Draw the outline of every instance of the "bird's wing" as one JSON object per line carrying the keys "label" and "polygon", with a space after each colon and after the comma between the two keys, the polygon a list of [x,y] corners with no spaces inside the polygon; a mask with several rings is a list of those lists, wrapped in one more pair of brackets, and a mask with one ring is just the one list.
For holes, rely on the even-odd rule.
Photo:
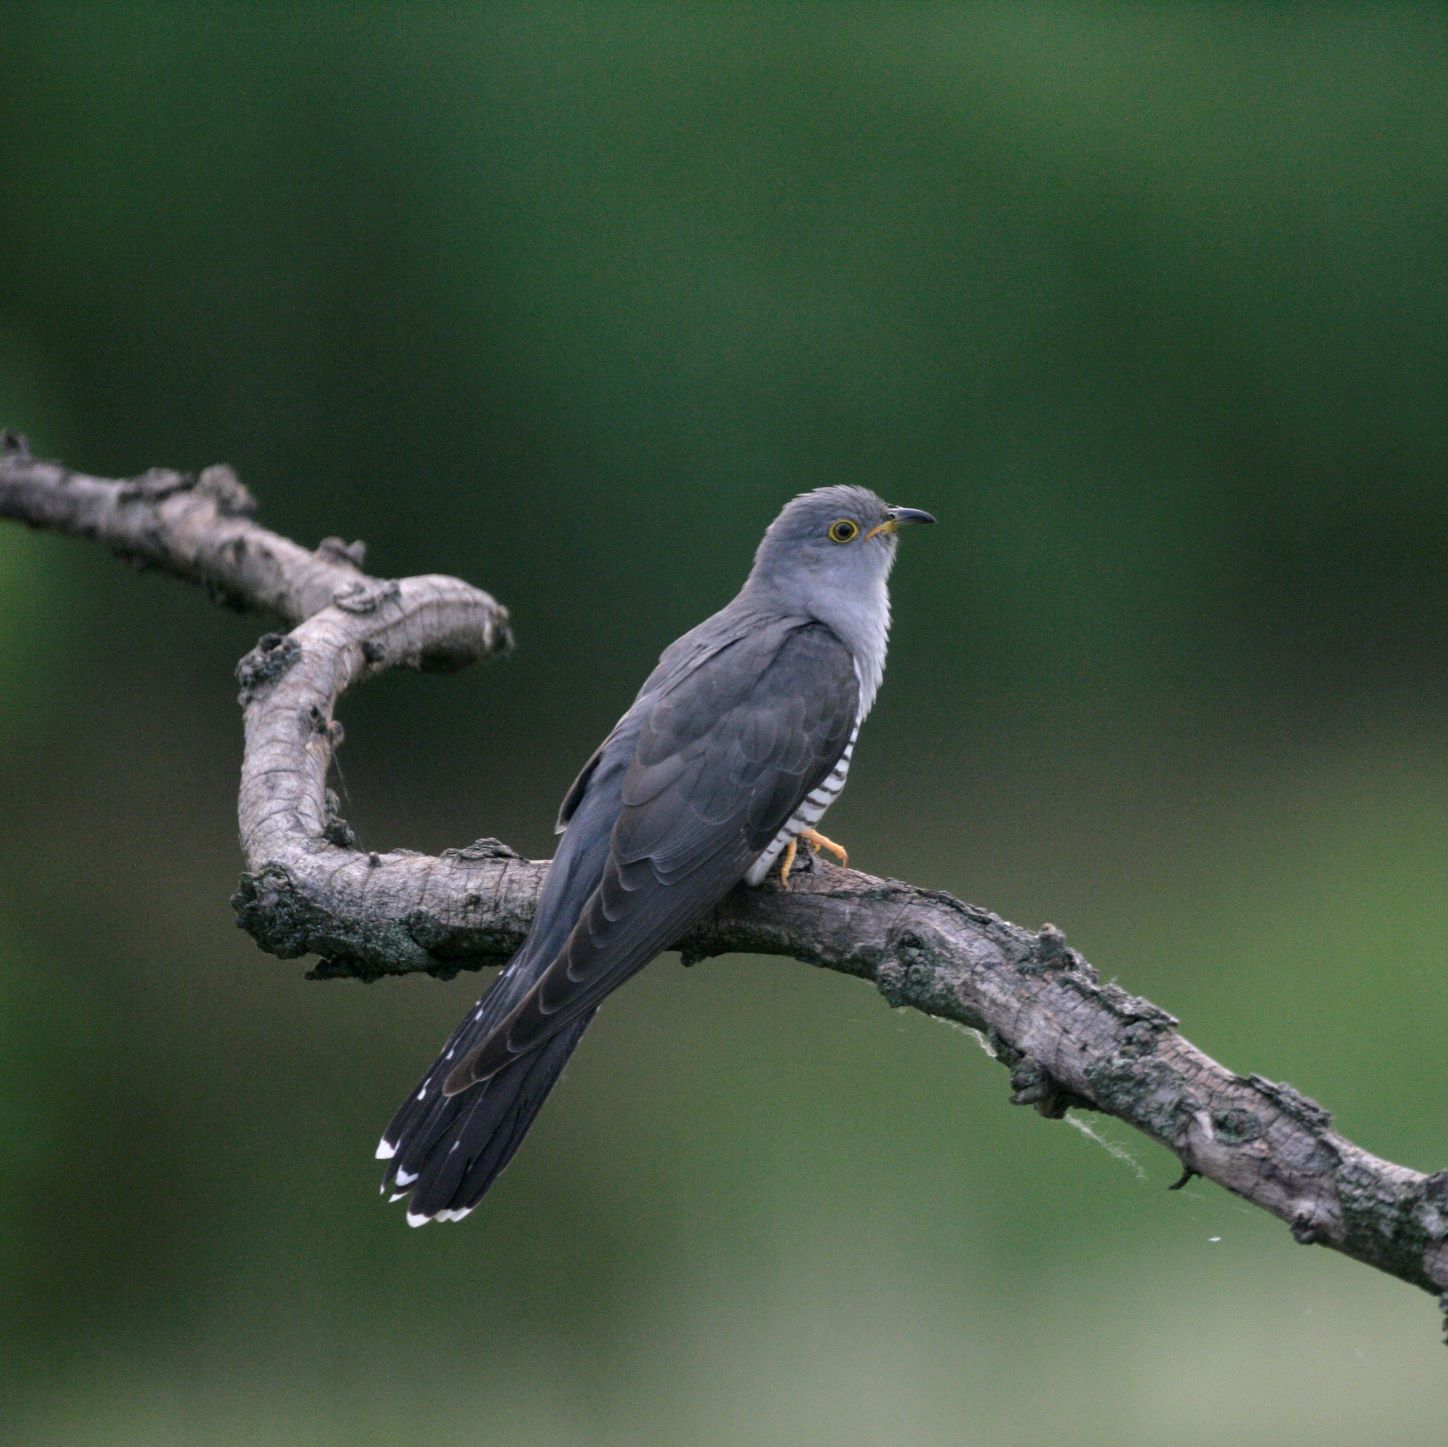
{"label": "bird's wing", "polygon": [[801,801],[827,777],[845,749],[858,715],[858,683],[850,652],[834,633],[817,622],[799,622],[756,630],[735,640],[663,690],[649,705],[625,779],[602,876],[561,949],[506,1018],[457,1065],[444,1084],[449,1095],[487,1078],[591,1008],[681,935],[729,891],[790,818]]}
{"label": "bird's wing", "polygon": [[[638,722],[640,710],[647,711],[656,697],[678,683],[680,679],[747,634],[759,632],[758,618],[741,611],[735,601],[677,639],[662,653],[656,665],[639,690],[633,705],[581,769],[561,802],[554,833],[563,834],[589,791],[597,769],[616,743],[623,741]],[[777,628],[770,636],[778,643],[779,635]]]}

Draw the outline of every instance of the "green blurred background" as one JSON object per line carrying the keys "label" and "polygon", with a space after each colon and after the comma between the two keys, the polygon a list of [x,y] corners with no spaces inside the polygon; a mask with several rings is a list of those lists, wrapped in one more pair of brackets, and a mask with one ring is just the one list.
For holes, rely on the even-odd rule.
{"label": "green blurred background", "polygon": [[[1029,925],[1053,919],[1103,970],[1179,1013],[1191,1038],[1233,1067],[1292,1080],[1370,1149],[1425,1170],[1448,1165],[1444,707],[1448,704],[1448,12],[1389,6],[8,5],[0,99],[0,416],[46,454],[104,475],[232,462],[283,534],[364,536],[375,572],[450,571],[490,588],[515,611],[517,657],[448,680],[391,675],[346,705],[345,809],[368,846],[434,849],[491,833],[542,857],[559,795],[665,643],[732,594],[763,525],[795,490],[853,479],[942,519],[901,550],[891,673],[834,828],[862,867],[948,889]],[[264,627],[80,543],[0,528],[0,1353],[6,1433],[25,1443],[1032,1443],[1428,1443],[1444,1430],[1448,1367],[1430,1299],[1320,1250],[1207,1185],[1167,1196],[1175,1162],[1106,1122],[1100,1145],[1007,1104],[1007,1080],[963,1032],[888,1011],[867,986],[782,961],[659,962],[605,1013],[507,1179],[467,1226],[414,1232],[375,1199],[372,1145],[478,982],[311,983],[232,928],[239,723],[229,668]]]}

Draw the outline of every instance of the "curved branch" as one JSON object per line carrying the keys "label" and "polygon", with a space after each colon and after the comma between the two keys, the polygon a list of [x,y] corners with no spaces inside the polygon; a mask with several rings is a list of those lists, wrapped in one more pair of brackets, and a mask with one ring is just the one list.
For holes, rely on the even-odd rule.
{"label": "curved branch", "polygon": [[[324,782],[340,733],[334,708],[349,686],[390,666],[454,667],[507,650],[507,613],[487,595],[455,579],[431,576],[387,582],[362,575],[360,552],[331,542],[312,554],[246,520],[250,500],[227,469],[209,469],[196,480],[156,471],[130,483],[88,478],[31,458],[21,442],[10,437],[0,457],[0,515],[87,536],[206,585],[230,601],[302,621],[286,635],[268,634],[238,667],[246,737],[238,813],[247,872],[234,899],[240,922],[264,949],[283,958],[317,954],[316,976],[365,978],[417,971],[444,975],[506,959],[528,929],[545,867],[490,839],[437,856],[359,851]],[[1448,1294],[1448,1171],[1425,1175],[1374,1157],[1332,1129],[1329,1113],[1285,1084],[1230,1071],[1191,1045],[1165,1011],[1101,979],[1052,925],[1030,932],[943,893],[816,863],[785,891],[739,889],[677,945],[687,963],[728,951],[786,955],[873,982],[888,1003],[971,1026],[1011,1071],[1012,1099],[1054,1118],[1074,1107],[1111,1113],[1176,1154],[1187,1176],[1200,1174],[1287,1222],[1298,1242],[1317,1242],[1431,1292]]]}
{"label": "curved branch", "polygon": [[[256,502],[229,466],[215,465],[195,475],[157,468],[125,481],[103,480],[31,456],[25,438],[8,430],[0,438],[0,514],[37,528],[97,539],[122,558],[202,585],[219,601],[237,608],[271,613],[290,625],[302,622],[330,604],[360,598],[377,585],[362,572],[365,545],[328,537],[313,552],[250,521]],[[478,590],[470,590],[486,605],[491,621],[477,639],[478,657],[510,647],[506,609]],[[455,656],[445,647],[439,652],[429,636],[416,666],[447,668],[473,661],[472,644]]]}

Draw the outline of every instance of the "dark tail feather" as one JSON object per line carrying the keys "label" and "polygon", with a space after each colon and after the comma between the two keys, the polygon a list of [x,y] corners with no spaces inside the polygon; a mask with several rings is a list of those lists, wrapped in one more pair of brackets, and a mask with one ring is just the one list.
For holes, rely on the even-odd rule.
{"label": "dark tail feather", "polygon": [[411,1194],[406,1220],[413,1226],[432,1220],[460,1220],[476,1207],[491,1184],[507,1166],[594,1014],[592,1010],[488,1079],[448,1098],[441,1087],[465,1039],[480,1027],[479,1014],[471,1014],[463,1021],[419,1086],[397,1112],[376,1152],[387,1163],[382,1188],[395,1199]]}

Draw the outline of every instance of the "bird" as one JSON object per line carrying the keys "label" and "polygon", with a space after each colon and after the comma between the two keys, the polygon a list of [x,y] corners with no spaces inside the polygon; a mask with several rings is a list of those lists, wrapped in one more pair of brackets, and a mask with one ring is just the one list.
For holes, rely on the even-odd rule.
{"label": "bird", "polygon": [[559,845],[545,875],[529,934],[393,1117],[377,1148],[390,1201],[406,1200],[409,1225],[461,1220],[473,1210],[510,1161],[603,999],[665,950],[739,884],[786,888],[799,843],[848,863],[847,851],[815,828],[843,789],[860,729],[883,679],[890,622],[888,583],[902,527],[936,521],[922,509],[888,506],[867,486],[835,483],[793,497],[767,528],[743,586],[731,602],[668,646],[631,705],[573,780],[557,814]]}

